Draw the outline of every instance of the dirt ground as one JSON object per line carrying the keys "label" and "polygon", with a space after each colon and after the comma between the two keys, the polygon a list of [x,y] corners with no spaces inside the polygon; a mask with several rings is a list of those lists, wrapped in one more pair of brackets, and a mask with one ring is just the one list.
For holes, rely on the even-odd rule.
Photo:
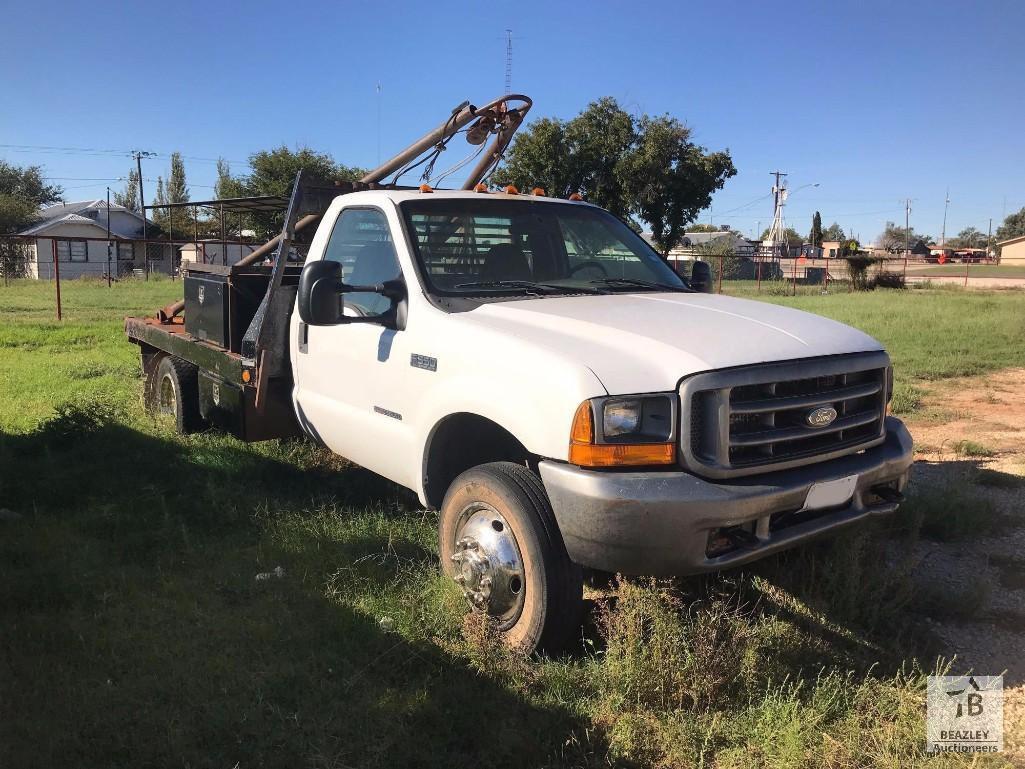
{"label": "dirt ground", "polygon": [[999,521],[990,534],[964,542],[940,543],[922,540],[915,554],[918,578],[936,594],[948,597],[946,617],[931,623],[947,657],[956,655],[959,673],[967,667],[978,674],[1005,674],[1005,749],[1012,760],[1025,767],[1025,397],[1025,369],[1015,369],[968,379],[947,380],[927,385],[921,410],[907,420],[915,440],[916,458],[911,490],[952,488],[989,502]]}

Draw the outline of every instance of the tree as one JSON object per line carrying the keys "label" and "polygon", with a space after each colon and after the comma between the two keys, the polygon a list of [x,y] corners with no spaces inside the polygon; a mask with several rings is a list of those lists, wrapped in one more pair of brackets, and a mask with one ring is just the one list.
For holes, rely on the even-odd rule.
{"label": "tree", "polygon": [[909,249],[912,243],[918,242],[913,238],[907,237],[910,232],[891,221],[887,221],[884,227],[884,231],[878,238],[878,245],[889,253],[902,253],[905,249],[905,243]]}
{"label": "tree", "polygon": [[1020,210],[1006,217],[1004,221],[997,229],[995,234],[997,242],[1025,235],[1025,207]]}
{"label": "tree", "polygon": [[519,132],[503,166],[497,174],[499,178],[525,190],[540,185],[552,196],[562,197],[578,191],[590,201],[624,218],[630,213],[630,205],[621,172],[621,163],[638,139],[634,118],[619,106],[613,98],[605,97],[591,104],[576,117],[567,122],[551,118],[542,118]]}
{"label": "tree", "polygon": [[690,225],[687,229],[687,232],[692,233],[703,233],[719,232],[723,231],[721,227],[710,224],[703,224],[699,223]]}
{"label": "tree", "polygon": [[927,243],[932,242],[932,236],[918,233],[912,228],[906,228],[889,220],[885,225],[883,233],[878,237],[877,242],[879,246],[888,252],[895,254],[904,252],[906,243],[910,250],[920,241]]}
{"label": "tree", "polygon": [[63,194],[63,189],[58,185],[45,185],[41,167],[37,166],[18,167],[0,160],[0,233],[17,232],[32,223],[41,207],[58,201]]}
{"label": "tree", "polygon": [[222,199],[243,197],[243,186],[241,180],[232,177],[229,164],[224,158],[218,158],[216,167],[217,171],[217,180],[215,184],[215,198]]}
{"label": "tree", "polygon": [[[785,227],[785,233],[788,245],[796,245],[804,242],[804,238],[792,227]],[[760,240],[764,241],[768,238],[771,228],[766,228],[761,235]]]}
{"label": "tree", "polygon": [[843,229],[838,223],[834,222],[822,232],[823,241],[843,241],[846,236]]}
{"label": "tree", "polygon": [[690,130],[673,117],[634,117],[621,108],[614,99],[606,97],[592,103],[578,116],[566,122],[551,118],[539,119],[519,133],[496,177],[524,189],[540,185],[550,194],[561,198],[577,191],[592,202],[623,218],[638,217],[649,225],[656,245],[664,254],[681,242],[687,225],[710,203],[712,193],[736,172],[728,152],[710,153],[690,141]]}
{"label": "tree", "polygon": [[974,227],[970,226],[961,230],[956,237],[947,242],[952,248],[980,248],[985,245],[986,235]]}
{"label": "tree", "polygon": [[718,282],[720,278],[719,273],[721,268],[723,279],[734,279],[743,277],[743,268],[744,260],[736,255],[734,238],[727,234],[723,237],[712,239],[696,247],[695,250],[702,258],[711,267],[714,281]]}
{"label": "tree", "polygon": [[[170,159],[170,169],[165,183],[163,176],[158,176],[157,187],[152,203],[156,208],[152,209],[152,217],[155,223],[172,238],[191,236],[196,227],[193,211],[188,208],[175,208],[173,211],[166,205],[188,203],[190,199],[183,160],[180,152],[172,152]],[[211,231],[210,222],[204,222],[204,231]]]}
{"label": "tree", "polygon": [[171,163],[166,189],[166,202],[174,204],[179,203],[187,203],[190,199],[189,191],[186,182],[186,178],[184,164],[180,152],[173,152],[170,159]]}
{"label": "tree", "polygon": [[[354,181],[367,174],[364,169],[337,164],[329,154],[315,152],[305,146],[293,151],[282,145],[274,149],[251,154],[248,161],[253,173],[242,177],[231,177],[227,162],[218,161],[217,196],[241,197],[271,195],[285,197],[290,196],[297,172],[302,168],[305,181],[331,185],[334,181]],[[243,228],[255,229],[260,236],[269,237],[279,232],[284,214],[251,214],[244,218]]]}
{"label": "tree", "polygon": [[808,242],[814,247],[821,247],[823,240],[823,233],[820,213],[816,211],[813,216],[811,229],[809,235]]}
{"label": "tree", "polygon": [[119,192],[114,192],[113,197],[113,202],[117,205],[121,206],[135,212],[139,212],[139,179],[137,170],[133,169],[128,173],[123,190]]}
{"label": "tree", "polygon": [[156,191],[152,203],[155,206],[164,206],[168,201],[165,192],[164,184],[162,176],[158,176]]}
{"label": "tree", "polygon": [[625,156],[621,164],[621,177],[632,211],[650,226],[654,243],[664,255],[682,241],[688,223],[692,222],[700,211],[710,205],[712,194],[723,186],[726,179],[735,175],[736,171],[728,152],[709,153],[690,141],[690,130],[679,121],[668,116],[649,118],[645,116],[639,119],[640,134],[635,148]]}
{"label": "tree", "polygon": [[566,135],[566,124],[556,119],[541,118],[518,134],[514,145],[508,154],[506,164],[499,173],[503,179],[524,190],[540,185],[548,194],[557,197],[567,197],[578,190],[580,175],[576,169],[579,159],[571,152]]}

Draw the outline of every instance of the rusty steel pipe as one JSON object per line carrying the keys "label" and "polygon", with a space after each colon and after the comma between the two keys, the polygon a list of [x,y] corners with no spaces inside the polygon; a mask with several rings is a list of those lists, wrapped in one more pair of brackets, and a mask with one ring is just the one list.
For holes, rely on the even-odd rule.
{"label": "rusty steel pipe", "polygon": [[[279,234],[256,249],[238,262],[234,266],[246,266],[257,262],[272,252],[280,241],[281,236]],[[184,309],[185,303],[183,299],[158,309],[157,316],[161,323],[167,324]],[[299,220],[294,227],[296,232],[320,220],[322,214],[311,214]]]}
{"label": "rusty steel pipe", "polygon": [[[505,150],[532,105],[532,100],[523,94],[508,94],[478,108],[467,102],[460,104],[445,122],[392,158],[360,179],[361,183],[374,183],[397,171],[432,147],[456,133],[478,117],[491,113],[498,119],[500,130],[490,146],[464,183],[463,189],[473,189]],[[279,234],[236,263],[236,266],[245,266],[258,262],[272,252],[280,242]],[[159,310],[157,316],[161,322],[167,324],[184,309],[184,300],[171,304]],[[322,214],[310,214],[297,221],[293,230],[297,232],[321,219]],[[522,106],[507,111],[493,114],[510,101],[522,102]]]}

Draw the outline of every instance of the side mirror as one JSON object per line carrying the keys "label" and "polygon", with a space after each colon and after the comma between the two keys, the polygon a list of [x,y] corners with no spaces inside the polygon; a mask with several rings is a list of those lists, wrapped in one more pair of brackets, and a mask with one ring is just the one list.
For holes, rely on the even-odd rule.
{"label": "side mirror", "polygon": [[321,326],[334,325],[343,322],[342,279],[342,271],[340,262],[328,260],[319,260],[307,264],[301,272],[297,296],[297,307],[301,320],[312,326]]}
{"label": "side mirror", "polygon": [[692,271],[689,283],[693,290],[704,293],[711,293],[713,283],[711,267],[707,262],[701,261],[695,261],[692,267]]}

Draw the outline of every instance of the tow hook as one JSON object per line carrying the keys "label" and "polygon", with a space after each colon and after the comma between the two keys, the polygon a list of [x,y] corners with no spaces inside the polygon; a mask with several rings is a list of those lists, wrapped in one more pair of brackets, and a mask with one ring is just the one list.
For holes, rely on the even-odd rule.
{"label": "tow hook", "polygon": [[905,495],[890,485],[879,485],[871,488],[870,491],[887,503],[903,503],[905,500]]}

